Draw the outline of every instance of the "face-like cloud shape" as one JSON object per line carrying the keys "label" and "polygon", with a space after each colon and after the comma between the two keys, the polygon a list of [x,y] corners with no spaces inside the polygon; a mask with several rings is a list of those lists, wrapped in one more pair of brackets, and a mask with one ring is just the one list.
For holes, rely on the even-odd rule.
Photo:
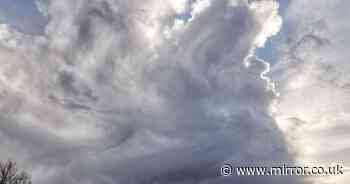
{"label": "face-like cloud shape", "polygon": [[[350,26],[348,22],[350,15],[348,9],[350,2],[336,0],[334,1],[320,0],[302,1],[302,0],[291,1],[287,11],[285,20],[287,36],[280,53],[282,62],[274,67],[274,75],[277,82],[278,89],[281,96],[278,104],[278,123],[288,135],[291,142],[295,149],[299,159],[303,161],[310,161],[318,163],[328,164],[331,162],[337,162],[342,163],[345,167],[350,165],[350,161],[349,157],[350,151],[349,135],[350,127],[350,69],[349,60],[350,54],[348,51],[350,40],[348,34],[350,30]],[[331,183],[344,184],[349,182],[350,178],[348,172],[344,176],[321,178],[314,178],[315,183]]]}
{"label": "face-like cloud shape", "polygon": [[[81,183],[130,184],[153,183],[230,183],[235,182],[251,184],[256,183],[298,183],[295,179],[286,177],[242,178],[232,177],[224,178],[219,176],[221,165],[228,161],[241,164],[255,163],[259,161],[291,161],[282,135],[277,128],[269,110],[275,95],[273,86],[265,75],[269,68],[267,63],[254,57],[254,48],[263,45],[267,38],[277,33],[281,24],[277,11],[279,5],[273,0],[248,1],[238,0],[159,1],[153,0],[140,1],[136,0],[75,0],[37,1],[41,12],[50,19],[43,36],[30,36],[19,32],[6,25],[0,26],[0,132],[1,158],[13,158],[26,166],[32,174],[34,183],[70,184]],[[193,17],[187,21],[179,20],[176,15],[188,11]]]}

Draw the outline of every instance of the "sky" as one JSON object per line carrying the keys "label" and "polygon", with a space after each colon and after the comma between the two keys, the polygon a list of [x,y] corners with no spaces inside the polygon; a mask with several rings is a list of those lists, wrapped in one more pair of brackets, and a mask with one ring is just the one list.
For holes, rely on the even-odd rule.
{"label": "sky", "polygon": [[350,179],[349,171],[341,176],[317,177],[220,177],[220,167],[226,163],[251,166],[265,164],[293,163],[301,165],[307,163],[326,165],[330,163],[341,163],[346,169],[350,164],[350,133],[350,66],[348,60],[349,36],[350,26],[348,22],[350,2],[338,0],[278,0],[144,0],[117,0],[0,0],[0,146],[0,160],[13,159],[32,175],[33,184],[74,184],[79,183],[96,184],[226,184],[230,183],[251,184],[347,184]]}
{"label": "sky", "polygon": [[10,24],[17,29],[21,31],[25,32],[29,34],[37,34],[42,33],[47,22],[47,18],[40,13],[37,8],[34,0],[1,0],[0,3],[0,22],[3,23],[8,23]]}

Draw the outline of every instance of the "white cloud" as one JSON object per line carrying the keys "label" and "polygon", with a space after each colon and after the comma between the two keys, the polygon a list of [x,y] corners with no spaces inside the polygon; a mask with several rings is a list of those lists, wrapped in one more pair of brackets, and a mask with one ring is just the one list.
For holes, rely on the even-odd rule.
{"label": "white cloud", "polygon": [[[345,166],[349,166],[350,162],[348,155],[350,148],[349,140],[350,122],[350,96],[349,92],[350,66],[348,61],[349,53],[347,50],[350,42],[348,34],[350,30],[350,26],[348,22],[350,15],[348,8],[350,4],[344,1],[337,1],[317,0],[307,1],[297,0],[291,2],[287,12],[285,22],[288,34],[286,41],[281,53],[281,58],[282,62],[277,65],[274,71],[276,75],[281,74],[276,78],[281,96],[278,107],[278,121],[280,125],[290,137],[290,141],[296,150],[299,160],[306,161],[312,160],[319,163],[340,162]],[[349,179],[348,175],[325,178],[315,178],[313,182],[329,184],[332,183],[343,184],[348,183]]]}

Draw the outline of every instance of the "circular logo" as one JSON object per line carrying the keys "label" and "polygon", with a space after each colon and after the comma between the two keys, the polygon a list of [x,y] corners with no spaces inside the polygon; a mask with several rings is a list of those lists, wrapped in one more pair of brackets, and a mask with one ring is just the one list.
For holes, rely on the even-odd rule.
{"label": "circular logo", "polygon": [[230,164],[226,164],[222,166],[221,169],[221,175],[224,176],[228,176],[232,175],[233,169],[233,168]]}

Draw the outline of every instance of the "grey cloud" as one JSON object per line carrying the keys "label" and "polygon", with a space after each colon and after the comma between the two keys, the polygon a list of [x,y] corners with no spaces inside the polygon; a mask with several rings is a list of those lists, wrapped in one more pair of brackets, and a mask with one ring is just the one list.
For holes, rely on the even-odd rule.
{"label": "grey cloud", "polygon": [[[267,65],[253,55],[261,36],[268,38],[275,33],[266,31],[261,35],[267,15],[276,13],[277,4],[271,0],[258,1],[210,1],[207,8],[204,1],[191,2],[193,18],[184,23],[176,19],[176,10],[170,1],[147,0],[142,3],[138,1],[107,1],[63,0],[59,1],[44,1],[50,21],[43,36],[27,38],[22,34],[15,38],[10,37],[16,33],[6,33],[12,41],[25,40],[20,44],[12,45],[0,37],[1,49],[1,59],[9,62],[1,63],[1,67],[13,69],[12,75],[1,70],[2,93],[1,102],[1,125],[2,145],[14,147],[0,154],[4,158],[10,156],[24,164],[31,170],[35,183],[123,183],[128,184],[151,183],[262,183],[300,183],[297,178],[283,178],[275,177],[257,178],[219,177],[220,166],[228,161],[247,164],[263,161],[294,161],[288,151],[284,138],[270,115],[269,108],[275,96],[274,90],[268,89],[269,82],[260,75],[267,70]],[[271,19],[270,25],[279,28]],[[13,101],[19,102],[15,108]],[[17,153],[22,148],[24,154]]]}

